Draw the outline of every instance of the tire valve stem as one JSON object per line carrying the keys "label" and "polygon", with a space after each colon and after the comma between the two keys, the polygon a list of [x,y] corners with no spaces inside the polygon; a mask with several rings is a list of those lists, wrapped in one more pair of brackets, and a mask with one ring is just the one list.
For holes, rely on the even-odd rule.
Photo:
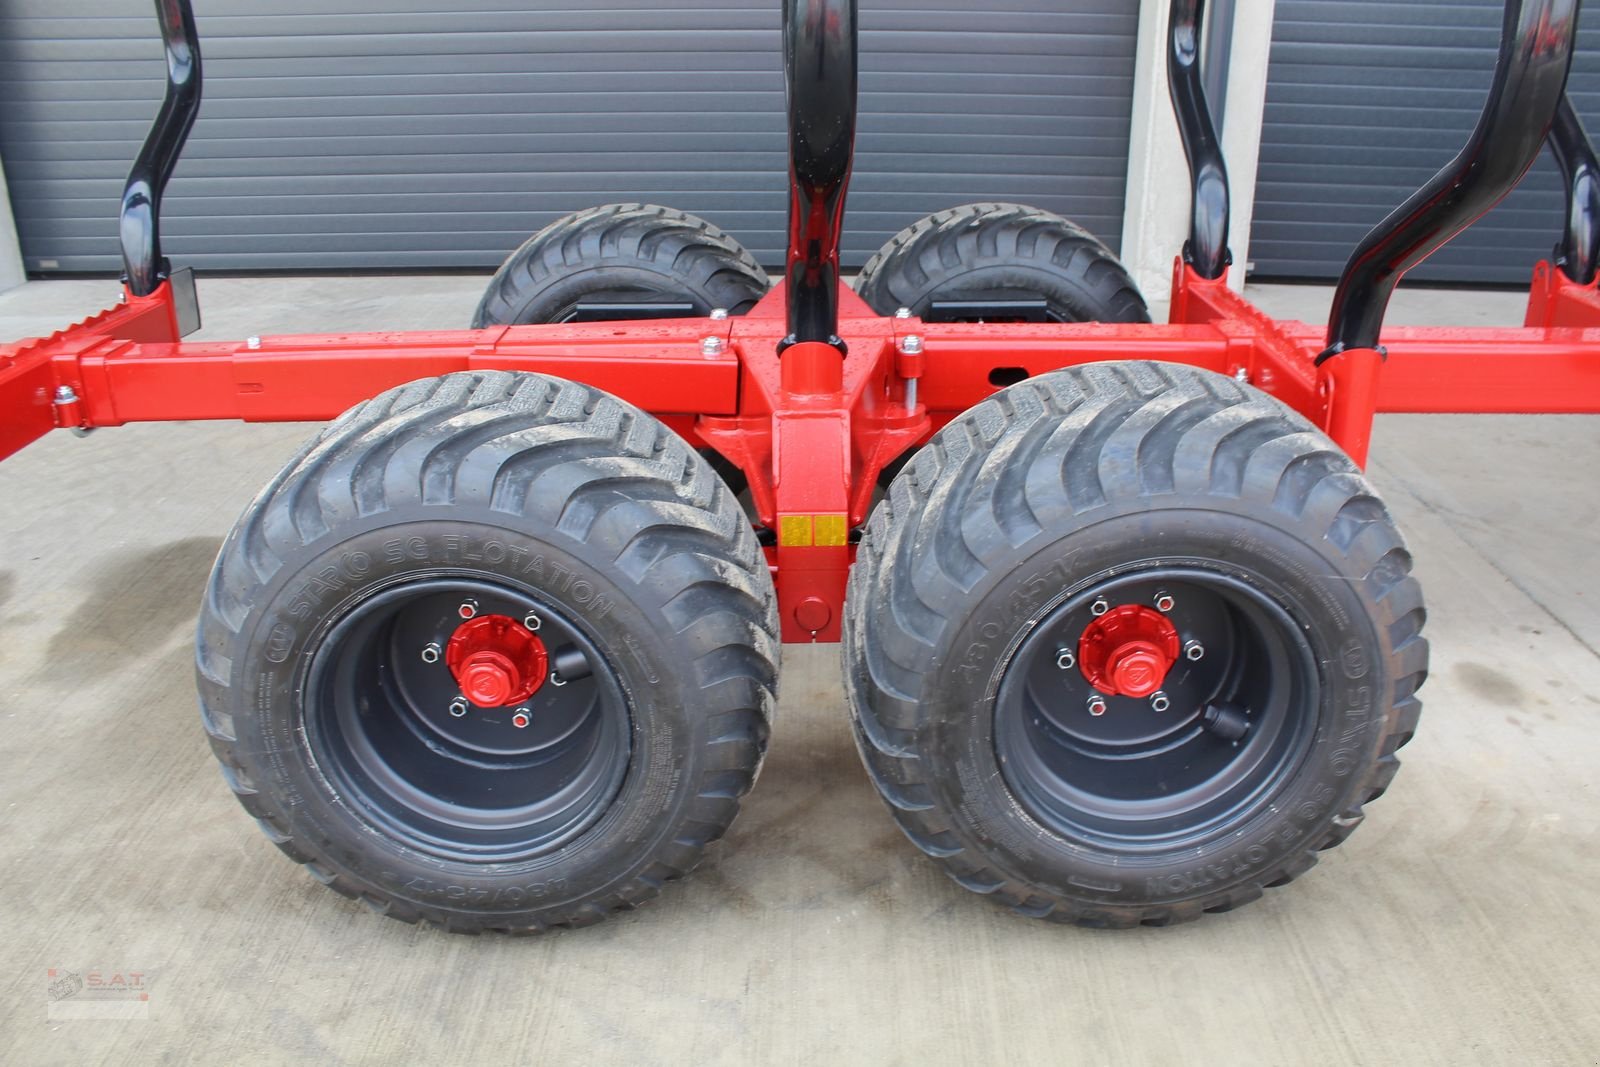
{"label": "tire valve stem", "polygon": [[1216,736],[1224,740],[1235,742],[1243,738],[1250,728],[1250,721],[1246,712],[1236,706],[1224,704],[1213,704],[1206,707],[1203,716],[1203,727]]}

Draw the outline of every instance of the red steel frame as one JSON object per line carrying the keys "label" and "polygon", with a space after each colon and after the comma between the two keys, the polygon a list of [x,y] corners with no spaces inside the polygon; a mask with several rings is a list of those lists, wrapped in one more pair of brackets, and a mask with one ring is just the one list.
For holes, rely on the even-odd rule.
{"label": "red steel frame", "polygon": [[[1303,414],[1364,464],[1374,412],[1600,413],[1600,292],[1541,262],[1535,271],[1524,328],[1391,328],[1384,333],[1385,361],[1376,350],[1349,350],[1317,367],[1325,339],[1321,326],[1271,319],[1220,281],[1206,280],[1180,261],[1175,272],[1170,321],[1165,325],[936,323],[878,316],[841,285],[839,331],[849,355],[820,342],[801,342],[777,354],[786,329],[781,284],[745,317],[505,327],[457,331],[270,336],[243,342],[181,342],[172,286],[164,282],[150,297],[135,297],[48,337],[0,346],[0,459],[55,428],[89,429],[142,421],[237,419],[251,422],[329,419],[383,389],[420,378],[481,368],[530,371],[583,380],[652,412],[693,442],[715,448],[746,472],[760,522],[777,533],[771,553],[786,641],[837,641],[853,530],[864,522],[882,468],[1015,377],[1100,361],[1155,360],[1187,364],[1249,381]],[[910,334],[924,340],[920,354],[904,354],[899,341]],[[918,380],[916,406],[906,406],[906,382]]]}
{"label": "red steel frame", "polygon": [[[785,641],[838,640],[853,532],[864,522],[884,468],[1003,384],[1062,368],[1106,361],[1167,360],[1246,380],[1300,412],[1364,465],[1376,412],[1600,413],[1600,295],[1593,280],[1600,255],[1600,164],[1562,92],[1575,34],[1575,0],[1508,0],[1500,61],[1483,116],[1466,150],[1358,245],[1336,291],[1329,327],[1273,320],[1226,286],[1227,180],[1198,74],[1202,0],[1172,0],[1168,75],[1193,180],[1191,238],[1176,266],[1167,325],[948,323],[876,315],[838,279],[838,244],[856,120],[855,0],[785,3],[785,64],[791,114],[791,237],[786,278],[746,316],[523,326],[471,330],[261,337],[242,342],[184,343],[185,314],[159,247],[159,200],[199,106],[200,56],[189,0],[160,0],[157,9],[167,47],[169,92],[125,189],[121,231],[129,277],[122,303],[50,336],[0,347],[0,460],[55,428],[88,429],[142,421],[229,419],[252,421],[327,420],[390,386],[454,372],[500,368],[580,379],[652,412],[692,443],[719,451],[746,474],[759,523],[774,533],[769,547]],[[1548,133],[1569,181],[1569,226],[1557,267],[1541,262],[1534,272],[1524,328],[1399,328],[1378,332],[1389,293],[1401,275],[1516,185]]]}

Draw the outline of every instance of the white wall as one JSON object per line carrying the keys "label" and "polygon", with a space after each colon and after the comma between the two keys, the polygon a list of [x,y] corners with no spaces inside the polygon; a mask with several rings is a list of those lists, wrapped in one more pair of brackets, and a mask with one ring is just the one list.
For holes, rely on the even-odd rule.
{"label": "white wall", "polygon": [[12,213],[3,170],[0,165],[0,292],[22,284],[25,278],[19,242]]}
{"label": "white wall", "polygon": [[[1122,258],[1149,301],[1165,301],[1170,293],[1172,265],[1188,234],[1190,192],[1188,173],[1166,83],[1166,37],[1170,0],[1141,0],[1122,250]],[[1249,243],[1275,0],[1236,0],[1222,140],[1231,189],[1230,247],[1235,261],[1228,280],[1236,289],[1243,286]]]}

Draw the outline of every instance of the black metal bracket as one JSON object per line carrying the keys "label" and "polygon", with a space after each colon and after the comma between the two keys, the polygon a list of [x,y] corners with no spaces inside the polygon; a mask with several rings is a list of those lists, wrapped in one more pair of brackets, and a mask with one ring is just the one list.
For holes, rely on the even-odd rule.
{"label": "black metal bracket", "polygon": [[1375,348],[1389,300],[1402,275],[1492,208],[1519,183],[1536,158],[1557,115],[1573,53],[1579,0],[1507,0],[1498,61],[1486,104],[1471,138],[1455,159],[1366,235],[1351,255],[1334,294],[1325,351],[1316,359],[1319,364],[1348,348]]}
{"label": "black metal bracket", "polygon": [[160,212],[162,198],[200,108],[202,81],[201,53],[190,0],[155,0],[164,45],[168,79],[164,99],[125,184],[120,210],[119,231],[127,285],[134,296],[148,296],[170,275],[170,267],[160,250]]}
{"label": "black metal bracket", "polygon": [[845,351],[838,332],[839,247],[847,189],[852,167],[856,125],[858,76],[856,0],[784,0],[784,49],[790,166],[789,232],[786,265],[788,334],[779,349],[800,342],[823,342]]}
{"label": "black metal bracket", "polygon": [[1563,93],[1548,140],[1565,182],[1567,217],[1562,239],[1554,251],[1554,263],[1571,281],[1586,286],[1595,280],[1600,254],[1600,167],[1591,142],[1568,96]]}
{"label": "black metal bracket", "polygon": [[1169,92],[1175,111],[1191,178],[1191,233],[1183,248],[1183,257],[1203,279],[1220,278],[1233,260],[1228,247],[1230,200],[1229,182],[1219,140],[1206,97],[1201,69],[1204,0],[1173,0],[1169,14],[1167,67]]}

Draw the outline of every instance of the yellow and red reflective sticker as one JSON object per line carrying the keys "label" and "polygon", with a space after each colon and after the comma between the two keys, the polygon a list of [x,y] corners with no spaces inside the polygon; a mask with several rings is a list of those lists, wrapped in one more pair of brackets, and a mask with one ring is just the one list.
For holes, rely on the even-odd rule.
{"label": "yellow and red reflective sticker", "polygon": [[847,517],[843,514],[833,513],[829,514],[799,514],[783,515],[779,517],[779,545],[783,547],[833,547],[846,545],[848,532]]}

